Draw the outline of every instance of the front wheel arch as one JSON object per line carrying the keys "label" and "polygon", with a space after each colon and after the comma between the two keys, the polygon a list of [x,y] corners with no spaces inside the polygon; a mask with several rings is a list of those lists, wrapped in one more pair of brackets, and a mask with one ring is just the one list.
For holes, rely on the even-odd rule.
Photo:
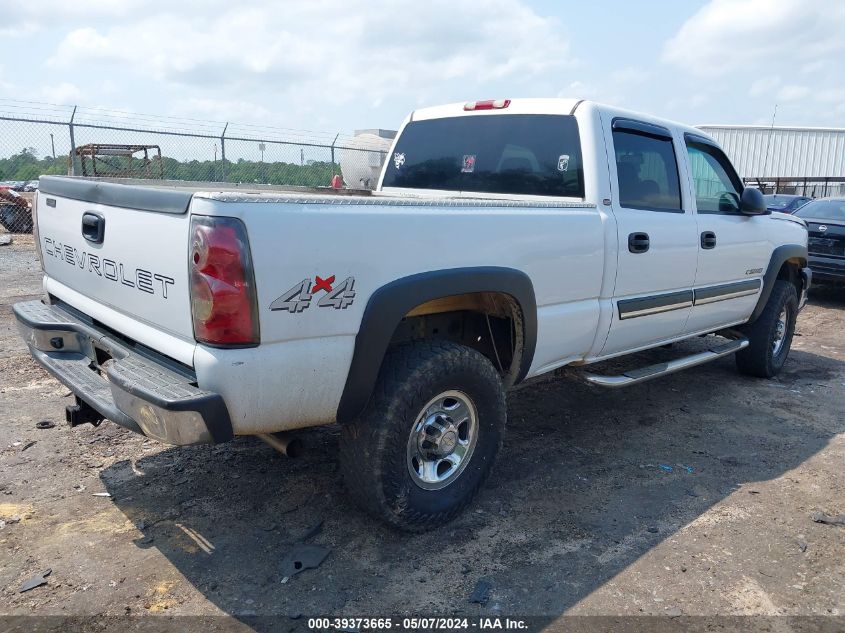
{"label": "front wheel arch", "polygon": [[[799,244],[786,244],[778,247],[773,251],[767,268],[763,278],[763,287],[756,306],[747,323],[751,324],[760,317],[768,302],[776,281],[783,278],[784,271],[790,275],[790,269],[794,268],[797,275],[796,279],[801,283],[800,269],[807,265],[807,247]],[[795,287],[800,298],[801,288]]]}

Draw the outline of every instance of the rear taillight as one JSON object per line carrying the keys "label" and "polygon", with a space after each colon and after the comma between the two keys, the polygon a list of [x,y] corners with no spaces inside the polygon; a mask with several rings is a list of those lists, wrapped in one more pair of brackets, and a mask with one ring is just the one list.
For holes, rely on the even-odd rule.
{"label": "rear taillight", "polygon": [[489,100],[470,102],[465,103],[464,108],[465,111],[487,110],[507,108],[511,104],[511,99],[505,99],[501,100]]}
{"label": "rear taillight", "polygon": [[259,344],[259,331],[256,293],[248,239],[243,223],[236,218],[203,216],[194,215],[191,222],[190,276],[191,280],[191,304],[194,332],[197,341],[213,345],[226,346],[243,346]]}

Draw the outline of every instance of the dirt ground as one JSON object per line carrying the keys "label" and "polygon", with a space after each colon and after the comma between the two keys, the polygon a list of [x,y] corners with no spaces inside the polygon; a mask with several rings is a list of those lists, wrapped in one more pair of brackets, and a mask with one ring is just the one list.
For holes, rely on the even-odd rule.
{"label": "dirt ground", "polygon": [[[30,238],[20,237],[10,246],[0,246],[0,520],[0,615],[110,616],[118,622],[178,624],[180,630],[285,630],[303,626],[310,615],[536,615],[532,628],[557,628],[567,615],[712,616],[776,615],[813,616],[814,627],[843,631],[845,620],[845,527],[813,522],[812,513],[845,514],[845,291],[818,287],[801,316],[788,365],[778,380],[739,377],[730,358],[625,390],[599,390],[565,375],[534,382],[509,394],[509,432],[490,483],[465,515],[437,531],[415,536],[397,534],[368,519],[346,500],[336,467],[338,430],[330,427],[305,433],[306,456],[295,460],[284,458],[257,439],[242,438],[221,446],[167,447],[109,423],[72,430],[63,423],[70,392],[31,362],[13,324],[12,303],[39,295],[40,274]],[[282,582],[281,559],[319,521],[323,529],[307,541],[332,549],[323,565]],[[642,355],[648,359],[671,357],[702,343],[696,340]],[[468,602],[480,578],[492,584],[486,605]],[[49,568],[48,584],[19,594],[23,581]],[[33,620],[0,619],[0,628],[26,630]],[[36,429],[38,421],[53,421],[53,429]],[[769,630],[792,630],[774,619]],[[199,619],[172,616],[222,616]]]}

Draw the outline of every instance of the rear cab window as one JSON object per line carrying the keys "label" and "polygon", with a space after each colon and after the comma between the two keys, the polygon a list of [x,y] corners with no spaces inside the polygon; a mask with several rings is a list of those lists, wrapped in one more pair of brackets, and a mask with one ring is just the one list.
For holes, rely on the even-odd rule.
{"label": "rear cab window", "polygon": [[490,115],[453,117],[408,122],[387,162],[382,187],[481,193],[550,196],[584,199],[584,179],[581,147],[577,121],[571,115],[498,114]]}
{"label": "rear cab window", "polygon": [[683,213],[681,197],[679,172],[672,139],[668,131],[663,132],[663,128],[634,121],[615,119],[613,127],[613,138],[620,206],[624,208],[665,212]]}

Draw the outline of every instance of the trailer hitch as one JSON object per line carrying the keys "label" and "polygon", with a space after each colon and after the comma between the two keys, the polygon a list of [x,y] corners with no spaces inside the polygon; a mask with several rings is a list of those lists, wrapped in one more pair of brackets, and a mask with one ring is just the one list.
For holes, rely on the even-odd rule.
{"label": "trailer hitch", "polygon": [[66,406],[66,420],[70,427],[73,428],[88,423],[92,424],[95,428],[99,426],[105,418],[97,411],[77,396],[75,399],[76,404]]}

